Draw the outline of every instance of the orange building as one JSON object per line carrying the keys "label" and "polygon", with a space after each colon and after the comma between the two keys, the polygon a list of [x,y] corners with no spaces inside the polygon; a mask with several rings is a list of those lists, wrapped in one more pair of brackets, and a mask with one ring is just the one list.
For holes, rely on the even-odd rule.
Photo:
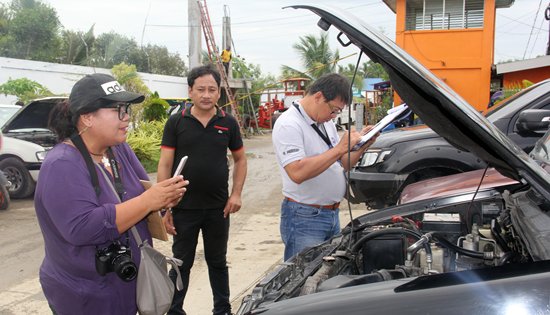
{"label": "orange building", "polygon": [[515,0],[382,0],[396,15],[396,43],[451,87],[473,106],[480,110],[486,109],[490,96],[491,68],[494,61],[494,42],[496,9],[510,7]]}
{"label": "orange building", "polygon": [[502,81],[503,89],[514,88],[522,85],[523,80],[527,80],[533,83],[536,83],[544,80],[550,78],[550,55],[544,55],[536,58],[499,64],[496,65],[496,72]]}

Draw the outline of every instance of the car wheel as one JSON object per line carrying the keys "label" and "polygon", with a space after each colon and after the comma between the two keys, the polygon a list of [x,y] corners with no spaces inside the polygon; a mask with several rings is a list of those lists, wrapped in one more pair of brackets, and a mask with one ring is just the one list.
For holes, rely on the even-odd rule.
{"label": "car wheel", "polygon": [[1,161],[0,162],[0,170],[2,170],[7,178],[11,183],[11,185],[9,189],[9,193],[12,198],[25,198],[33,194],[35,188],[35,184],[30,174],[22,162],[19,159],[11,157],[13,158],[7,158]]}

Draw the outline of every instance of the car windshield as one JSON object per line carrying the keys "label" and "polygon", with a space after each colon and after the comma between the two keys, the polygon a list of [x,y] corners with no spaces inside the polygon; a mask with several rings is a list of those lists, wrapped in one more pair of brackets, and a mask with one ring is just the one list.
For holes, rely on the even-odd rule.
{"label": "car windshield", "polygon": [[550,164],[550,128],[541,139],[539,139],[535,147],[530,154],[532,158],[538,161],[542,162],[546,164]]}
{"label": "car windshield", "polygon": [[21,108],[17,107],[8,106],[10,107],[8,107],[0,106],[0,126],[3,126],[17,111]]}

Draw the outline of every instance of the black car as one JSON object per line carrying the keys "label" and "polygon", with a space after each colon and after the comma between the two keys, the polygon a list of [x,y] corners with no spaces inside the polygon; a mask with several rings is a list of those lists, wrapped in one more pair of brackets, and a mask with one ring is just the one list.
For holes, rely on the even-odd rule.
{"label": "black car", "polygon": [[[287,315],[292,314],[537,314],[547,314],[550,286],[550,133],[543,135],[530,157],[521,148],[429,71],[391,41],[355,17],[333,7],[299,5],[293,8],[309,10],[322,17],[318,24],[326,31],[332,26],[341,32],[338,37],[343,45],[354,44],[371,59],[381,64],[388,73],[393,86],[408,105],[427,125],[450,142],[475,154],[500,173],[519,183],[501,193],[494,193],[492,189],[426,199],[373,211],[350,221],[340,234],[321,244],[304,250],[277,267],[258,283],[243,301],[237,314]],[[486,202],[494,205],[491,209],[465,206],[473,202]]]}
{"label": "black car", "polygon": [[[350,173],[351,203],[366,203],[370,208],[377,209],[385,206],[394,205],[403,188],[412,183],[431,178],[454,174],[482,168],[486,166],[484,161],[469,152],[456,148],[428,127],[423,125],[401,128],[382,133],[375,142],[363,155],[357,165]],[[548,126],[548,121],[543,119],[550,116],[550,111],[546,112],[541,110],[550,110],[550,80],[545,80],[509,98],[486,114],[487,119],[521,147],[526,152],[530,152],[533,148],[535,143],[544,133]],[[524,128],[527,117],[531,118],[536,115],[539,122],[543,120],[539,130],[528,129]]]}

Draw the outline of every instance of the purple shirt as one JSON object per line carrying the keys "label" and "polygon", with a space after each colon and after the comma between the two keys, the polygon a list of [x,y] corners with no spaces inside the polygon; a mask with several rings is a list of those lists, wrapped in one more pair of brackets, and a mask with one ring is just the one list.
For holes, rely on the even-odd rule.
{"label": "purple shirt", "polygon": [[[81,154],[75,147],[60,142],[49,152],[41,167],[35,195],[35,209],[44,239],[45,247],[45,257],[40,269],[40,281],[46,298],[57,314],[136,314],[136,280],[124,282],[113,271],[103,276],[98,274],[95,267],[95,255],[98,248],[104,248],[116,240],[126,245],[126,233],[129,237],[133,261],[139,266],[140,252],[130,232],[119,234],[115,222],[116,217],[115,206],[118,202],[115,192],[109,186],[101,172],[97,170],[101,191],[99,198],[95,193],[87,167]],[[121,179],[125,189],[124,201],[140,195],[144,190],[139,180],[148,178],[146,172],[126,142],[113,148],[120,171]],[[151,240],[145,220],[141,220],[136,226],[142,238]]]}

